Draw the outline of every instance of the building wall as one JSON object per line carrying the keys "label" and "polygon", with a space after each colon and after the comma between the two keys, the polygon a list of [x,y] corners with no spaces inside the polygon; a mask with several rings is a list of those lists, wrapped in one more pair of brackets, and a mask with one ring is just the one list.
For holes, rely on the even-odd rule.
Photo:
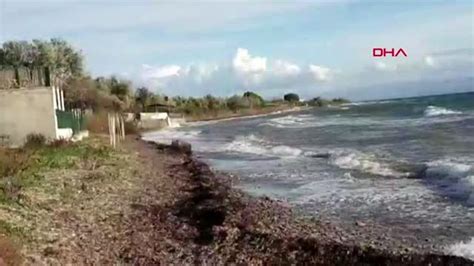
{"label": "building wall", "polygon": [[0,136],[7,137],[6,141],[10,146],[17,147],[23,145],[28,134],[35,133],[44,135],[47,139],[52,140],[57,138],[57,124],[55,108],[57,99],[58,98],[54,89],[50,87],[41,87],[37,88],[1,90],[0,91]]}
{"label": "building wall", "polygon": [[140,112],[140,119],[138,125],[139,129],[149,130],[158,129],[168,127],[170,123],[168,113],[164,112],[158,112],[146,113],[142,112],[141,114]]}

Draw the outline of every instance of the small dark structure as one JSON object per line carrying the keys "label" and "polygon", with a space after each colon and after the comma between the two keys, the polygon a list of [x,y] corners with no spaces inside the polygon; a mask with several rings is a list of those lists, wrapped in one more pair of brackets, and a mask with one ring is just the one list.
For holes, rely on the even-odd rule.
{"label": "small dark structure", "polygon": [[175,105],[174,104],[166,103],[153,103],[155,104],[150,104],[145,107],[145,111],[148,112],[167,112],[168,114],[174,110],[175,109]]}

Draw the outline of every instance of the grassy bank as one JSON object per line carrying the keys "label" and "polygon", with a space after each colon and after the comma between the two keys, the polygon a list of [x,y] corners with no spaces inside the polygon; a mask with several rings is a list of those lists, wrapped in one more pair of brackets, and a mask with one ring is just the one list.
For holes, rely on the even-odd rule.
{"label": "grassy bank", "polygon": [[[0,255],[9,265],[15,265],[21,261],[27,264],[46,264],[83,262],[91,253],[90,249],[99,248],[102,241],[113,247],[114,242],[110,241],[121,224],[120,219],[116,219],[122,210],[121,204],[126,196],[133,191],[136,174],[129,154],[108,148],[104,139],[95,137],[80,143],[57,142],[50,145],[43,145],[15,150],[0,149],[1,188],[0,193],[0,233],[6,241],[0,241]],[[13,251],[13,255],[3,258],[5,248]],[[91,245],[86,248],[81,245]]]}

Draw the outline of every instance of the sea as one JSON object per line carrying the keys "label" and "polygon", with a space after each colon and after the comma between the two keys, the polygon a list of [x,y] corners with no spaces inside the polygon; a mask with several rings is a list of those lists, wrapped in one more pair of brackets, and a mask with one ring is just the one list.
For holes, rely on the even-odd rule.
{"label": "sea", "polygon": [[474,259],[474,92],[466,93],[373,101],[366,101],[288,113],[277,113],[269,115],[218,121],[193,123],[185,127],[174,128],[145,134],[143,139],[166,143],[174,139],[181,139],[192,144],[196,156],[210,164],[215,169],[235,174],[240,177],[239,188],[254,195],[264,195],[287,202],[307,215],[328,218],[346,222],[368,221],[388,226],[400,226],[415,234],[445,243],[444,250],[449,253]]}

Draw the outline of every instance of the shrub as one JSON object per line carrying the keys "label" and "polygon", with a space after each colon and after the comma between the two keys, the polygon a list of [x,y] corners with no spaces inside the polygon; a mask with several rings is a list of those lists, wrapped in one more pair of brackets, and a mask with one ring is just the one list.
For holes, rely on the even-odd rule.
{"label": "shrub", "polygon": [[45,145],[46,141],[46,137],[44,135],[35,133],[33,133],[27,135],[25,144],[24,145],[25,148],[37,148]]}
{"label": "shrub", "polygon": [[297,94],[293,93],[289,93],[284,95],[284,100],[290,102],[299,102],[300,100],[299,96]]}
{"label": "shrub", "polygon": [[0,178],[2,177],[11,176],[15,174],[27,166],[28,163],[29,153],[20,150],[16,150],[6,149],[0,148]]}
{"label": "shrub", "polygon": [[59,147],[63,147],[68,145],[72,143],[70,140],[64,139],[57,139],[53,141],[48,145],[51,147],[55,147],[53,148]]}
{"label": "shrub", "polygon": [[87,129],[92,133],[107,133],[108,135],[108,117],[107,112],[97,112],[99,113],[95,113],[87,119]]}

